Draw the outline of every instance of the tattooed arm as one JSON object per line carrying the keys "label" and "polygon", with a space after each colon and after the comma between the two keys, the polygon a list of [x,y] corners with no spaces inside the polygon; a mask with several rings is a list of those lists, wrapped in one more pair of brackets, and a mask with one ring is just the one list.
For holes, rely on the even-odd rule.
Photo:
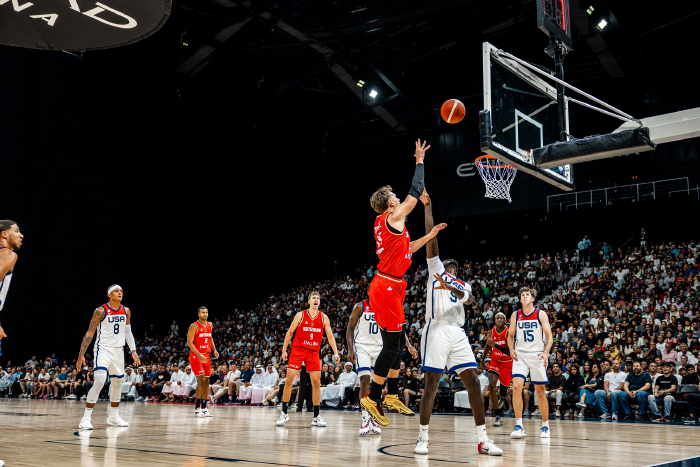
{"label": "tattooed arm", "polygon": [[84,355],[88,347],[92,340],[97,327],[104,317],[105,312],[103,308],[97,308],[94,312],[92,318],[90,322],[89,328],[85,336],[82,341],[80,349],[79,356],[76,363],[76,368],[80,368],[85,362]]}

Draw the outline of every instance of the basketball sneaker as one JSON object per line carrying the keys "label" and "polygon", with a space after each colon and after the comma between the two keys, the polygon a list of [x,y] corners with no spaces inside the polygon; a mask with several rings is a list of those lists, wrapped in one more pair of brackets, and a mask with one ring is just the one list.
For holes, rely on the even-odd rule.
{"label": "basketball sneaker", "polygon": [[362,422],[361,429],[360,427],[359,433],[361,436],[366,435],[370,433],[370,423],[371,417],[367,417],[367,418],[363,417]]}
{"label": "basketball sneaker", "polygon": [[206,417],[213,417],[213,415],[209,409],[210,408],[206,408],[201,410],[202,414]]}
{"label": "basketball sneaker", "polygon": [[384,426],[388,426],[390,422],[383,412],[382,406],[369,398],[369,393],[361,399],[360,403],[362,407],[379,425]]}
{"label": "basketball sneaker", "polygon": [[541,432],[540,437],[543,438],[550,438],[550,432],[549,427],[541,427]]}
{"label": "basketball sneaker", "polygon": [[539,409],[535,409],[532,413],[531,415],[534,416],[541,416],[541,413]]}
{"label": "basketball sneaker", "polygon": [[493,423],[493,426],[502,426],[503,424],[502,418],[501,415],[497,415]]}
{"label": "basketball sneaker", "polygon": [[516,425],[513,432],[511,433],[510,437],[513,438],[523,438],[527,435],[526,434],[524,427],[520,425]]}
{"label": "basketball sneaker", "polygon": [[112,416],[108,417],[107,422],[108,425],[116,426],[121,427],[128,427],[129,423],[120,418],[118,415],[114,415],[116,416]]}
{"label": "basketball sneaker", "polygon": [[370,417],[369,419],[369,423],[370,431],[375,434],[381,434],[381,429],[377,422],[375,421]]}
{"label": "basketball sneaker", "polygon": [[428,454],[429,439],[424,439],[423,437],[419,437],[416,443],[416,448],[415,446],[414,452],[417,454]]}
{"label": "basketball sneaker", "polygon": [[195,417],[198,418],[206,418],[206,416],[202,411],[201,409],[196,409],[195,412]]}
{"label": "basketball sneaker", "polygon": [[480,442],[478,445],[478,452],[481,454],[486,454],[492,456],[503,456],[503,451],[495,445],[492,440],[488,440],[485,442]]}
{"label": "basketball sneaker", "polygon": [[79,429],[84,430],[92,430],[93,428],[92,423],[91,425],[91,420],[92,419],[83,417],[79,425]]}
{"label": "basketball sneaker", "polygon": [[382,407],[391,410],[393,410],[404,415],[411,416],[415,416],[415,413],[407,407],[405,405],[398,397],[398,395],[387,395],[382,402]]}
{"label": "basketball sneaker", "polygon": [[585,402],[577,402],[576,405],[576,407],[581,408],[586,408],[587,406]]}
{"label": "basketball sneaker", "polygon": [[327,426],[325,420],[320,415],[317,417],[313,417],[311,425],[314,426],[321,427],[325,427]]}
{"label": "basketball sneaker", "polygon": [[557,418],[561,418],[561,413],[559,409],[557,409],[555,413],[555,417]]}
{"label": "basketball sneaker", "polygon": [[276,423],[277,426],[282,426],[286,423],[285,422],[289,420],[289,417],[287,413],[281,412],[281,413]]}

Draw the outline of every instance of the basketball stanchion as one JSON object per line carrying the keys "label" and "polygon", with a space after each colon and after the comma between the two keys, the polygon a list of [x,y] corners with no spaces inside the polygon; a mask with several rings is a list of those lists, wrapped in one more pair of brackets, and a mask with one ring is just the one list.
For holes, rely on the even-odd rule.
{"label": "basketball stanchion", "polygon": [[486,192],[485,197],[497,199],[506,199],[511,203],[510,188],[517,173],[517,169],[510,165],[506,164],[490,155],[484,155],[475,159],[475,164],[486,186]]}

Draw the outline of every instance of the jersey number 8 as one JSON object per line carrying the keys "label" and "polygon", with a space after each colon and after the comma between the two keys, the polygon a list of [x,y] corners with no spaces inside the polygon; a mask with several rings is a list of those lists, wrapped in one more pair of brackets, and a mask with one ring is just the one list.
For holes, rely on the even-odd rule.
{"label": "jersey number 8", "polygon": [[118,334],[119,334],[119,324],[114,324],[114,331],[113,331],[115,335]]}

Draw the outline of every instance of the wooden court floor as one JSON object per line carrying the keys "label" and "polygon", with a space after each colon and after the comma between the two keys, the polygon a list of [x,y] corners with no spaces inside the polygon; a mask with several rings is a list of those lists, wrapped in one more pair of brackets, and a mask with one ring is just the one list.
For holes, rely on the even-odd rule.
{"label": "wooden court floor", "polygon": [[[700,456],[700,426],[642,424],[638,423],[559,420],[550,422],[552,438],[544,441],[539,438],[540,418],[526,419],[524,423],[529,436],[521,441],[508,438],[515,420],[510,417],[502,427],[490,426],[494,418],[486,418],[489,435],[504,452],[503,458],[477,455],[473,417],[457,415],[434,415],[431,422],[429,456],[418,456],[413,453],[418,427],[418,418],[391,414],[391,426],[383,428],[383,434],[358,437],[360,412],[321,411],[329,426],[322,428],[310,427],[312,413],[290,411],[290,420],[283,428],[274,425],[280,411],[274,408],[225,406],[213,408],[214,418],[195,419],[191,405],[155,403],[123,403],[119,414],[132,425],[127,428],[106,427],[107,402],[99,402],[93,413],[94,430],[79,434],[77,428],[85,404],[73,401],[44,401],[17,399],[0,399],[0,457],[9,466],[93,467],[156,466],[223,466],[227,465],[256,466],[415,466],[420,467],[466,465],[491,466],[649,466]],[[700,464],[692,460],[666,465],[677,467]]]}

